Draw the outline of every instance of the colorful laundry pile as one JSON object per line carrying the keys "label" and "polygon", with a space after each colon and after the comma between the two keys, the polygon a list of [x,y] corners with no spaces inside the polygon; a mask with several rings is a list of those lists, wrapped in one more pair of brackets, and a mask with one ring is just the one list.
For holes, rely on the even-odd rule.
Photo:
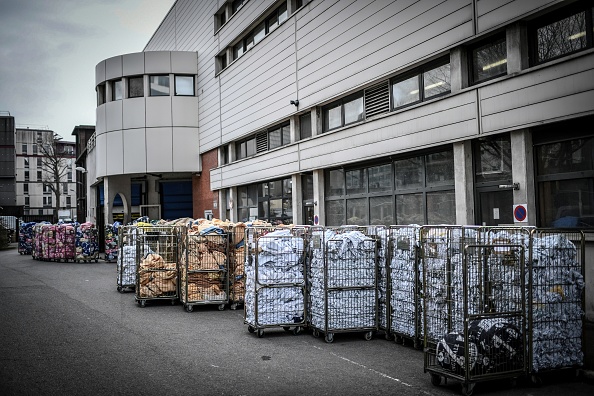
{"label": "colorful laundry pile", "polygon": [[79,225],[76,230],[76,260],[89,261],[98,258],[99,250],[97,229],[94,223],[86,222]]}
{"label": "colorful laundry pile", "polygon": [[116,261],[117,259],[119,249],[118,248],[118,231],[121,223],[117,221],[112,224],[107,224],[105,227],[105,260],[111,262]]}
{"label": "colorful laundry pile", "polygon": [[64,260],[75,259],[76,253],[76,232],[75,225],[63,223],[56,226],[56,258],[60,260]]}
{"label": "colorful laundry pile", "polygon": [[20,224],[19,229],[18,253],[23,254],[29,255],[32,254],[33,249],[34,235],[34,230],[35,222],[25,222]]}

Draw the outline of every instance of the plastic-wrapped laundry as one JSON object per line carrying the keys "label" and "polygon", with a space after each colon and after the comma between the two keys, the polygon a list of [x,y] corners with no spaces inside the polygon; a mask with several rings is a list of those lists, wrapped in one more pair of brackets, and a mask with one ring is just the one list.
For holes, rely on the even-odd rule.
{"label": "plastic-wrapped laundry", "polygon": [[[461,375],[465,373],[466,362],[465,355],[465,350],[466,346],[463,334],[456,332],[450,332],[440,339],[436,348],[436,359],[438,364],[445,369]],[[467,343],[468,347],[468,362],[470,371],[474,370],[478,360],[479,356],[477,345],[474,342],[470,341]]]}

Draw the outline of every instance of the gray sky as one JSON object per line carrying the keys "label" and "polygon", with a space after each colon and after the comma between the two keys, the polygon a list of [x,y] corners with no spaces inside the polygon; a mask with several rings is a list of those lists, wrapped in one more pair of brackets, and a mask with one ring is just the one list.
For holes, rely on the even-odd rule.
{"label": "gray sky", "polygon": [[173,4],[175,0],[0,0],[0,111],[9,111],[18,126],[45,126],[64,137],[68,141],[75,141],[71,131],[77,125],[95,125],[96,96],[95,91],[95,66],[102,60],[118,55],[135,52],[141,52]]}

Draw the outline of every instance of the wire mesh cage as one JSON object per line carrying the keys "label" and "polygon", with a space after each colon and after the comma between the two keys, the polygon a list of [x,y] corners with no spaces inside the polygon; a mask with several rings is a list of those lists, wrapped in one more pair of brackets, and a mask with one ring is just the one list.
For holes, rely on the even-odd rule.
{"label": "wire mesh cage", "polygon": [[313,328],[313,334],[317,337],[323,332],[327,343],[333,342],[335,333],[354,332],[365,332],[365,339],[370,340],[374,331],[378,331],[378,293],[377,289],[378,275],[378,238],[364,234],[367,229],[360,227],[346,227],[334,228],[312,227],[310,241],[311,257],[308,272],[309,291],[308,296],[309,325]]}
{"label": "wire mesh cage", "polygon": [[422,293],[420,289],[421,285],[418,254],[419,234],[420,226],[390,226],[389,233],[387,271],[387,280],[389,292],[388,306],[389,315],[388,320],[390,333],[394,335],[396,340],[404,343],[406,339],[412,341],[414,347],[418,348],[420,344],[420,337],[422,333],[422,306],[420,298]]}
{"label": "wire mesh cage", "polygon": [[584,270],[585,250],[585,241],[584,232],[577,230],[559,230],[535,229],[531,231],[529,264],[528,312],[529,330],[529,369],[533,381],[540,383],[542,379],[534,374],[553,369],[575,368],[583,365],[584,357],[582,345],[585,296]]}
{"label": "wire mesh cage", "polygon": [[295,334],[299,334],[306,325],[306,289],[305,274],[307,242],[306,244],[307,229],[300,227],[284,228],[264,227],[246,228],[247,254],[245,269],[246,283],[244,314],[244,318],[250,332],[256,332],[259,337],[263,337],[265,328],[282,328]]}
{"label": "wire mesh cage", "polygon": [[384,333],[386,339],[391,340],[393,337],[390,327],[391,319],[391,310],[390,305],[391,301],[391,287],[389,279],[389,268],[388,263],[389,257],[389,239],[390,231],[388,227],[381,225],[368,226],[364,233],[375,237],[378,243],[377,256],[378,264],[377,282],[378,304],[378,329]]}
{"label": "wire mesh cage", "polygon": [[44,223],[38,223],[33,226],[33,236],[32,253],[32,257],[37,260],[41,260],[43,257],[43,246],[42,242],[43,238],[43,229]]}
{"label": "wire mesh cage", "polygon": [[180,263],[180,299],[187,311],[192,312],[195,305],[217,304],[220,311],[224,309],[229,300],[229,283],[228,278],[229,258],[229,234],[218,228],[207,233],[203,233],[190,229],[180,231],[181,250]]}
{"label": "wire mesh cage", "polygon": [[[425,371],[430,373],[432,382],[436,385],[440,383],[442,377],[456,379],[462,381],[462,390],[465,395],[471,394],[476,382],[509,377],[518,377],[526,373],[526,341],[525,248],[521,245],[510,245],[468,244],[463,248],[460,274],[452,273],[449,278],[451,285],[457,282],[453,279],[461,275],[461,294],[452,294],[452,304],[456,310],[460,305],[463,315],[462,322],[452,321],[453,327],[441,335],[435,335],[430,331],[431,323],[437,305],[431,304],[429,299],[425,298],[424,309],[426,319],[424,365]],[[424,289],[430,289],[428,282]]]}
{"label": "wire mesh cage", "polygon": [[244,302],[245,290],[245,271],[244,267],[245,263],[245,233],[246,225],[240,222],[221,226],[229,235],[229,299],[230,307],[233,311],[238,306]]}
{"label": "wire mesh cage", "polygon": [[127,225],[118,227],[118,234],[117,238],[118,254],[116,255],[117,277],[117,288],[118,292],[134,291],[136,284],[136,258],[137,250],[136,246],[138,234],[142,232],[142,228],[140,228],[135,225]]}
{"label": "wire mesh cage", "polygon": [[42,226],[41,231],[41,259],[49,261],[57,259],[56,246],[56,236],[57,226],[53,224],[47,224]]}
{"label": "wire mesh cage", "polygon": [[75,261],[79,262],[81,261],[88,262],[93,261],[98,262],[99,252],[98,235],[98,231],[94,223],[86,222],[88,223],[81,223],[76,230],[76,254]]}
{"label": "wire mesh cage", "polygon": [[141,307],[145,306],[147,300],[169,299],[173,304],[179,298],[178,281],[178,227],[168,226],[153,226],[144,228],[138,233],[136,244],[136,279],[135,296],[136,300]]}
{"label": "wire mesh cage", "polygon": [[69,260],[74,260],[76,256],[76,230],[74,225],[70,224],[58,224],[56,227],[56,244],[55,249],[56,259],[60,261],[63,260],[66,262]]}
{"label": "wire mesh cage", "polygon": [[122,225],[117,221],[112,224],[106,224],[104,231],[104,257],[105,261],[110,262],[117,262],[117,257],[120,250],[118,245],[119,237],[119,229]]}
{"label": "wire mesh cage", "polygon": [[33,252],[34,234],[34,230],[35,222],[22,222],[19,227],[18,252],[22,255],[31,255]]}

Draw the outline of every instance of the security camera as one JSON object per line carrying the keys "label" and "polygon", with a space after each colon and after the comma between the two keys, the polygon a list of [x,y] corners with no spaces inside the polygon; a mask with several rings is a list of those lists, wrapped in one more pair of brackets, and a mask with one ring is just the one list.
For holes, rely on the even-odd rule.
{"label": "security camera", "polygon": [[292,100],[291,99],[290,104],[297,106],[299,105],[299,100]]}

